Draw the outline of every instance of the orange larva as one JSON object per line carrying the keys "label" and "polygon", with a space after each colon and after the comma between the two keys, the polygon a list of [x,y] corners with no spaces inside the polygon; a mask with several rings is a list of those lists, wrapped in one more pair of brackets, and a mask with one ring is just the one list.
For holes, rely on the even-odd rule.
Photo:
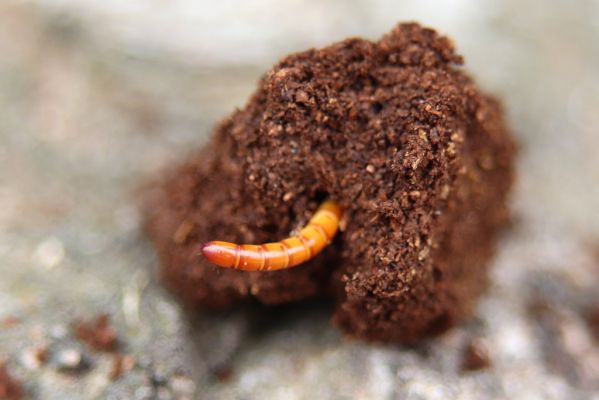
{"label": "orange larva", "polygon": [[251,244],[245,244],[239,245],[234,243],[218,241],[213,241],[202,244],[201,253],[212,263],[222,267],[248,271],[268,271],[284,269],[294,267],[311,259],[317,254],[332,240],[339,228],[339,223],[342,213],[340,206],[332,200],[325,200],[305,227],[301,229],[298,235],[290,237],[278,242],[257,245]]}

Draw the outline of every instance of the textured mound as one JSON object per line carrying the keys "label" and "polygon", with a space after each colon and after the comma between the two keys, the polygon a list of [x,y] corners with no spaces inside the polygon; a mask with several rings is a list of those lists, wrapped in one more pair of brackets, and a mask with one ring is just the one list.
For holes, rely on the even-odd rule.
{"label": "textured mound", "polygon": [[[251,298],[270,305],[318,296],[332,296],[338,304],[332,320],[350,335],[373,340],[409,342],[447,328],[454,321],[468,314],[485,286],[487,262],[492,254],[496,233],[507,220],[505,198],[511,183],[514,147],[497,102],[480,94],[473,83],[457,66],[462,62],[447,39],[415,24],[402,24],[376,43],[353,38],[320,50],[311,50],[286,57],[264,77],[247,105],[222,123],[209,144],[170,175],[160,193],[147,206],[148,229],[161,257],[165,282],[189,304],[221,308]],[[336,200],[346,209],[346,224],[331,246],[309,263],[289,270],[267,273],[251,273],[218,269],[208,264],[197,254],[200,242],[216,239],[247,243],[277,241],[304,224],[326,196]]]}

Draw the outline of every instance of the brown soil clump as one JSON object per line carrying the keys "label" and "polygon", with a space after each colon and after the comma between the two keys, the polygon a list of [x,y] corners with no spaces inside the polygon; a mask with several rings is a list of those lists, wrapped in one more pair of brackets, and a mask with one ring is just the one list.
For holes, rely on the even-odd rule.
{"label": "brown soil clump", "polygon": [[116,350],[118,346],[118,332],[111,326],[109,316],[106,314],[101,314],[91,321],[75,321],[73,324],[74,331],[78,339],[84,342],[96,351],[102,351],[111,352]]}
{"label": "brown soil clump", "polygon": [[[328,295],[337,301],[332,321],[352,336],[373,340],[411,342],[425,334],[441,332],[471,312],[487,281],[487,267],[499,228],[507,222],[506,196],[512,182],[514,146],[497,101],[482,94],[459,66],[462,61],[449,40],[416,24],[401,24],[377,42],[353,38],[319,50],[310,50],[288,56],[263,77],[249,103],[218,125],[210,143],[171,173],[159,193],[147,205],[147,227],[162,260],[162,274],[167,284],[190,305],[220,309],[251,298],[266,304],[277,304]],[[199,255],[199,244],[212,239],[244,243],[256,243],[281,240],[297,227],[303,226],[321,201],[329,196],[344,207],[347,220],[344,229],[324,252],[306,264],[292,269],[269,273],[250,273],[220,269],[206,263]]]}
{"label": "brown soil clump", "polygon": [[491,364],[491,361],[487,345],[483,339],[474,339],[469,342],[463,351],[462,358],[462,371],[474,371],[488,368]]}

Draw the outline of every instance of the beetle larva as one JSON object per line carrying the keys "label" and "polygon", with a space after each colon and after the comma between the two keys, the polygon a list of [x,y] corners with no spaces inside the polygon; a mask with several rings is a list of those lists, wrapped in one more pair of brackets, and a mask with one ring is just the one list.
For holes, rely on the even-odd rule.
{"label": "beetle larva", "polygon": [[218,241],[208,242],[202,245],[201,252],[210,262],[218,266],[246,271],[269,271],[290,268],[296,266],[309,260],[319,253],[332,240],[339,228],[339,222],[342,215],[341,207],[335,202],[331,200],[325,200],[305,227],[301,229],[298,235],[290,237],[278,242],[257,245],[251,244],[245,244],[239,245],[234,243]]}

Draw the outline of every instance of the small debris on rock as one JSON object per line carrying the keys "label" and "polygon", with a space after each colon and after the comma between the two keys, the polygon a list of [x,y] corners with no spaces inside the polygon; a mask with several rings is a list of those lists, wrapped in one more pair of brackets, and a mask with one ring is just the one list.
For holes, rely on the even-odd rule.
{"label": "small debris on rock", "polygon": [[56,358],[56,362],[59,370],[63,372],[79,372],[87,368],[87,363],[81,351],[74,349],[66,349],[57,353]]}
{"label": "small debris on rock", "polygon": [[587,313],[586,318],[587,324],[592,335],[595,341],[599,344],[599,302],[591,306],[590,310]]}
{"label": "small debris on rock", "polygon": [[13,316],[7,316],[0,321],[0,327],[5,328],[11,328],[17,325],[20,321],[19,319]]}
{"label": "small debris on rock", "polygon": [[230,367],[227,366],[216,369],[214,372],[214,375],[218,381],[222,383],[226,382],[230,380],[233,374],[233,369]]}
{"label": "small debris on rock", "polygon": [[462,370],[467,371],[473,371],[488,368],[491,364],[488,348],[485,340],[480,338],[471,340],[464,349],[462,363]]}
{"label": "small debris on rock", "polygon": [[21,362],[24,367],[30,370],[34,370],[39,369],[42,365],[46,363],[49,354],[48,347],[44,345],[34,348],[29,348],[24,351],[21,356]]}
{"label": "small debris on rock", "polygon": [[5,364],[0,364],[0,399],[13,400],[17,400],[22,398],[23,394],[23,389],[20,382],[11,376],[8,371]]}
{"label": "small debris on rock", "polygon": [[132,369],[135,365],[135,358],[130,355],[123,355],[119,353],[114,356],[112,367],[109,376],[110,380],[114,381],[119,379],[123,374]]}
{"label": "small debris on rock", "polygon": [[112,352],[116,350],[118,346],[118,333],[110,324],[110,319],[108,314],[101,314],[91,321],[75,321],[73,325],[75,334],[77,338],[85,343],[95,350],[100,351]]}

